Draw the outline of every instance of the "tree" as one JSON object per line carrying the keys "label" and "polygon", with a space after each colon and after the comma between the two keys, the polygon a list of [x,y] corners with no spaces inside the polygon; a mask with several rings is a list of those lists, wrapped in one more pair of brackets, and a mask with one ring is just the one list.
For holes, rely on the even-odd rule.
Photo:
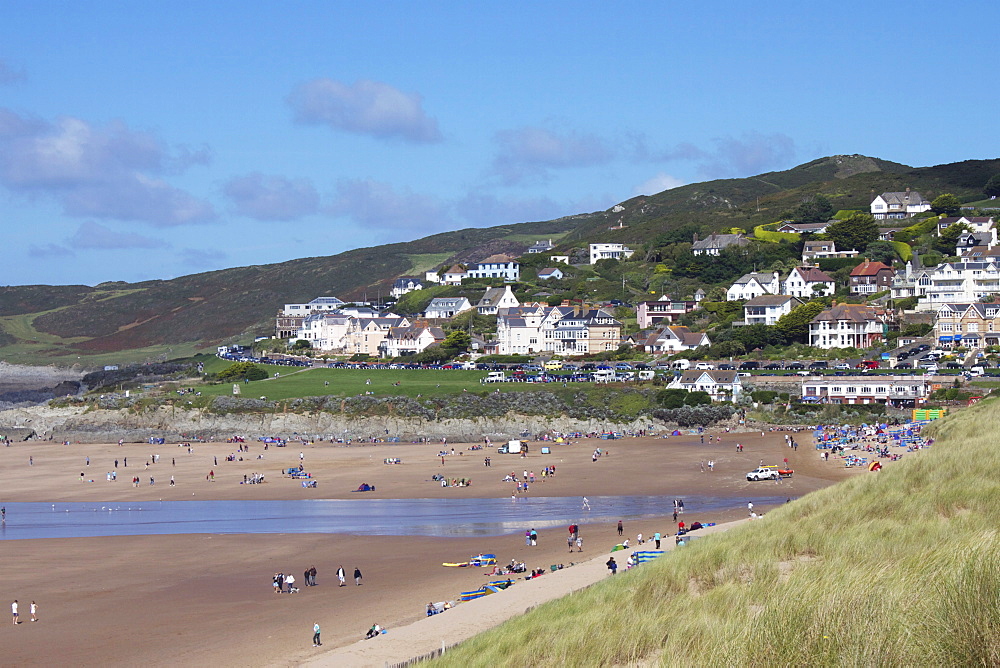
{"label": "tree", "polygon": [[462,330],[454,330],[449,333],[441,344],[441,347],[455,352],[455,354],[466,351],[471,343],[471,338],[468,333]]}
{"label": "tree", "polygon": [[792,342],[806,343],[808,341],[809,323],[821,312],[826,308],[822,302],[811,301],[794,308],[788,313],[779,318],[775,326],[779,332]]}
{"label": "tree", "polygon": [[291,345],[291,350],[308,350],[312,348],[311,342],[305,339],[298,339]]}
{"label": "tree", "polygon": [[233,381],[248,380],[253,381],[267,379],[267,372],[261,367],[251,362],[236,362],[225,369],[218,374],[218,378],[223,381]]}
{"label": "tree", "polygon": [[822,195],[816,195],[811,199],[799,205],[794,212],[793,218],[796,223],[820,223],[828,221],[834,213],[833,207],[827,198]]}
{"label": "tree", "polygon": [[869,214],[861,212],[851,213],[846,219],[831,224],[826,231],[827,236],[834,241],[838,249],[854,249],[859,250],[878,240],[879,228],[874,218]]}
{"label": "tree", "polygon": [[958,213],[961,208],[961,202],[955,195],[948,193],[944,193],[935,198],[931,203],[932,212],[948,216],[952,216]]}
{"label": "tree", "polygon": [[865,247],[864,254],[869,260],[882,263],[891,266],[898,257],[898,253],[892,243],[888,241],[876,241],[869,244]]}
{"label": "tree", "polygon": [[983,191],[986,196],[992,198],[1000,196],[1000,173],[999,173],[992,176],[987,182]]}
{"label": "tree", "polygon": [[944,229],[934,243],[934,249],[946,255],[954,255],[957,243],[959,238],[963,232],[971,231],[969,227],[964,223],[955,223]]}

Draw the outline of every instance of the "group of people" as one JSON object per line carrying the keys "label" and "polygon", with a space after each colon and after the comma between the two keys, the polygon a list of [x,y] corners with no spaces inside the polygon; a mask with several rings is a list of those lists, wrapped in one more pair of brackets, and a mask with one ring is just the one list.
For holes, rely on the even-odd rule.
{"label": "group of people", "polygon": [[[274,593],[298,593],[299,589],[296,585],[296,580],[293,574],[286,575],[280,572],[274,574],[273,581]],[[315,566],[311,566],[303,572],[302,579],[304,586],[317,586],[316,578],[317,570]]]}
{"label": "group of people", "polygon": [[[12,616],[14,625],[21,623],[19,616],[19,603],[16,599],[11,603]],[[37,605],[35,601],[31,601],[29,608],[30,616],[31,617],[30,621],[34,622],[38,621],[37,612]]]}

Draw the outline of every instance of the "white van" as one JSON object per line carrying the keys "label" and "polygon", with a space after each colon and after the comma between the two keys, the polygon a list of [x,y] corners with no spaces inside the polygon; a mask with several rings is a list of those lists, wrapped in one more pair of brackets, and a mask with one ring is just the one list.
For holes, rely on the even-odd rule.
{"label": "white van", "polygon": [[481,383],[505,382],[506,378],[504,371],[489,371],[487,376],[481,379]]}
{"label": "white van", "polygon": [[707,362],[700,362],[696,364],[695,369],[700,370],[711,370],[715,369],[715,365]]}
{"label": "white van", "polygon": [[674,360],[670,363],[670,369],[682,370],[686,370],[690,369],[692,365],[690,360],[686,359],[680,359]]}
{"label": "white van", "polygon": [[592,376],[593,382],[611,382],[615,380],[615,371],[612,369],[600,369],[593,372]]}

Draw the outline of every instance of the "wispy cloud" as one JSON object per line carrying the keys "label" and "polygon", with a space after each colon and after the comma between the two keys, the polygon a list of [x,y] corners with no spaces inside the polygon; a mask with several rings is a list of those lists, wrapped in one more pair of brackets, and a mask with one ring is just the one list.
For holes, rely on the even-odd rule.
{"label": "wispy cloud", "polygon": [[442,138],[437,121],[423,110],[422,96],[416,93],[407,93],[383,82],[363,80],[348,84],[327,78],[318,78],[297,86],[286,100],[294,112],[296,121],[312,125],[326,125],[336,130],[366,135],[384,139],[399,139],[412,142],[425,143],[439,142]]}
{"label": "wispy cloud", "polygon": [[0,59],[0,85],[7,85],[22,81],[26,79],[25,72],[21,69],[16,69],[12,67],[4,61]]}
{"label": "wispy cloud", "polygon": [[632,192],[633,195],[652,195],[670,189],[685,185],[684,181],[678,178],[663,172],[660,172],[649,179],[635,186]]}
{"label": "wispy cloud", "polygon": [[178,165],[177,160],[190,160],[190,155],[175,156],[151,134],[132,130],[119,121],[99,127],[77,118],[63,117],[51,122],[19,115],[7,109],[0,109],[0,183],[12,192],[48,195],[59,201],[68,215],[145,222],[159,227],[203,222],[213,219],[215,214],[211,204],[171,185],[158,177]]}
{"label": "wispy cloud", "polygon": [[493,162],[493,171],[507,186],[531,181],[544,182],[551,177],[550,170],[577,167],[584,167],[607,163],[615,156],[604,140],[595,135],[573,132],[559,132],[539,127],[523,127],[497,132],[494,137],[498,150]]}
{"label": "wispy cloud", "polygon": [[213,270],[221,266],[228,257],[228,254],[223,251],[215,249],[210,250],[190,248],[185,248],[179,251],[180,260],[183,265],[195,268],[200,272]]}
{"label": "wispy cloud", "polygon": [[41,245],[29,245],[28,250],[29,257],[41,259],[63,258],[75,256],[75,252],[59,244],[49,243]]}
{"label": "wispy cloud", "polygon": [[448,228],[452,222],[443,204],[435,198],[405,190],[398,190],[388,183],[371,180],[358,180],[342,179],[336,185],[336,195],[327,210],[331,215],[348,217],[363,226],[384,229],[411,230],[415,229],[432,233]]}
{"label": "wispy cloud", "polygon": [[645,136],[637,135],[628,138],[629,152],[633,160],[640,162],[666,162],[679,161],[696,163],[699,174],[707,179],[750,176],[764,172],[791,167],[798,152],[795,142],[791,137],[782,133],[763,134],[758,132],[748,132],[737,137],[724,136],[713,139],[708,147],[701,147],[689,142],[682,142],[665,149],[651,147]]}
{"label": "wispy cloud", "polygon": [[88,221],[81,224],[76,233],[67,240],[68,245],[77,249],[117,250],[122,249],[149,249],[164,248],[170,246],[165,241],[129,232],[118,232],[92,221]]}
{"label": "wispy cloud", "polygon": [[223,192],[232,202],[238,213],[262,221],[286,221],[293,220],[316,213],[319,208],[320,198],[312,182],[307,179],[292,179],[256,173],[233,178],[224,185]]}

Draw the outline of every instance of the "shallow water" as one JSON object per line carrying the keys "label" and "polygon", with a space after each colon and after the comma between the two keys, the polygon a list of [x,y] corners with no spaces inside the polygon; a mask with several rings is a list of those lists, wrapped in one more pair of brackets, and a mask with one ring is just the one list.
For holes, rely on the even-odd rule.
{"label": "shallow water", "polygon": [[[567,525],[669,515],[673,508],[673,498],[642,496],[589,497],[590,510],[582,509],[582,497],[536,497],[511,499],[373,499],[266,501],[159,501],[127,503],[7,503],[6,522],[0,526],[0,540],[141,535],[206,534],[335,533],[358,535],[457,537],[494,536]],[[685,520],[711,522],[719,511],[744,508],[748,499],[760,507],[782,504],[786,497],[751,497],[745,498],[685,497]]]}

